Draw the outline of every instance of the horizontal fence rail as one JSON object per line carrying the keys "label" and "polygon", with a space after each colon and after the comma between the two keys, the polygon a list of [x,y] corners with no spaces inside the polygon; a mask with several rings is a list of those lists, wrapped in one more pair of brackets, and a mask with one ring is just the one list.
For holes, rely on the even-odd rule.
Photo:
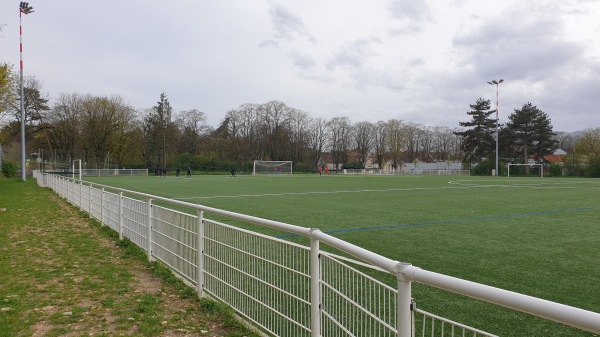
{"label": "horizontal fence rail", "polygon": [[[594,333],[600,333],[600,314],[424,270],[409,264],[392,260],[317,230],[147,194],[95,184],[61,176],[36,173],[39,185],[47,186],[88,214],[146,251],[149,260],[157,260],[166,265],[187,284],[196,288],[199,296],[209,296],[224,302],[269,335],[301,337],[332,336],[496,336],[487,332],[431,314],[417,308],[411,297],[411,283],[417,282],[540,317]],[[247,230],[209,218],[205,215],[223,217],[301,235],[311,240],[309,247]],[[373,272],[396,277],[396,287],[391,287],[372,276]],[[320,249],[322,243],[360,260],[335,255]],[[365,273],[365,267],[372,272]]]}

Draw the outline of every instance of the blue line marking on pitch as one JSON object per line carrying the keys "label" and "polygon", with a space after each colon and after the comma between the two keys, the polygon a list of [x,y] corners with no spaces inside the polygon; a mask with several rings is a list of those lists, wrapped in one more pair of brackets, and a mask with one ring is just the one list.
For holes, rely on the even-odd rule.
{"label": "blue line marking on pitch", "polygon": [[[476,221],[484,221],[493,219],[497,219],[517,217],[523,217],[535,215],[544,215],[562,213],[596,210],[600,207],[584,207],[582,208],[574,208],[559,210],[554,210],[531,212],[495,215],[460,219],[456,219],[433,221],[419,222],[415,223],[397,224],[381,226],[365,227],[346,229],[342,229],[323,231],[323,232],[328,234],[341,233],[387,229],[390,229],[406,227],[419,227],[431,225],[436,225],[452,223],[462,223]],[[301,236],[298,234],[287,234],[285,235],[277,236],[277,238],[287,238]]]}

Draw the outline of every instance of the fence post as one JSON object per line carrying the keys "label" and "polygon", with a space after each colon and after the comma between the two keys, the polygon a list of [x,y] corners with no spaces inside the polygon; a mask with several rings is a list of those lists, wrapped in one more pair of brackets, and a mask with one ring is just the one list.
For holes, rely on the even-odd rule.
{"label": "fence post", "polygon": [[147,248],[146,246],[147,251],[148,261],[152,261],[152,224],[153,220],[152,215],[152,199],[148,197],[147,204]]}
{"label": "fence post", "polygon": [[100,207],[100,220],[101,226],[104,226],[104,189],[106,188],[102,187],[101,190]]}
{"label": "fence post", "polygon": [[119,240],[123,240],[123,191],[119,192]]}
{"label": "fence post", "polygon": [[320,230],[314,228],[310,230],[311,237],[310,248],[310,261],[311,305],[311,337],[321,337],[321,302],[320,279],[320,249],[319,240],[315,238],[315,233]]}
{"label": "fence post", "polygon": [[204,297],[203,291],[205,282],[204,277],[204,248],[204,238],[203,211],[197,209],[197,239],[196,237],[197,245],[197,294],[200,298]]}
{"label": "fence post", "polygon": [[411,281],[402,273],[402,269],[412,265],[409,263],[399,263],[397,267],[396,278],[397,276],[397,291],[398,295],[397,302],[397,337],[412,337],[411,306],[412,297],[411,292]]}
{"label": "fence post", "polygon": [[79,204],[80,210],[84,211],[83,210],[82,199],[83,187],[83,183],[80,179],[79,184],[80,188],[79,189]]}
{"label": "fence post", "polygon": [[89,218],[92,218],[92,196],[93,184],[90,183],[88,187],[89,187],[88,190],[88,210]]}

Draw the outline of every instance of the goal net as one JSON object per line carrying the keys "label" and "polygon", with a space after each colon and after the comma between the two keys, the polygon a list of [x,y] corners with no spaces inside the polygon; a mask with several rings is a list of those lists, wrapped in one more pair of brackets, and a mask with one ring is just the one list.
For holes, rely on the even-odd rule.
{"label": "goal net", "polygon": [[255,160],[253,167],[253,175],[264,174],[285,174],[292,175],[292,161],[265,161]]}
{"label": "goal net", "polygon": [[508,177],[525,176],[536,176],[543,177],[543,164],[508,164]]}

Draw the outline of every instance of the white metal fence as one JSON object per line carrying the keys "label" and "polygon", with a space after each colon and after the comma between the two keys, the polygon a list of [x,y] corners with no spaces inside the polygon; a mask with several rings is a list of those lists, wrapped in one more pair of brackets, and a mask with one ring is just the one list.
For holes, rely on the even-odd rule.
{"label": "white metal fence", "polygon": [[[127,238],[146,251],[149,260],[158,260],[167,265],[188,284],[196,288],[199,296],[211,296],[226,303],[247,319],[271,335],[291,337],[384,336],[495,336],[486,332],[417,309],[411,298],[411,282],[417,282],[535,315],[591,332],[600,333],[600,314],[420,269],[409,264],[394,261],[331,236],[320,231],[156,196],[99,185],[54,175],[43,175],[36,173],[38,184],[49,187],[94,218],[118,232],[121,238]],[[310,246],[304,246],[239,228],[215,220],[207,219],[206,215],[229,218],[301,235],[310,239]],[[391,287],[358,269],[367,268],[396,277],[396,287]],[[329,253],[320,249],[321,242],[360,259],[354,260]],[[181,212],[175,208],[187,208],[192,214]]]}

